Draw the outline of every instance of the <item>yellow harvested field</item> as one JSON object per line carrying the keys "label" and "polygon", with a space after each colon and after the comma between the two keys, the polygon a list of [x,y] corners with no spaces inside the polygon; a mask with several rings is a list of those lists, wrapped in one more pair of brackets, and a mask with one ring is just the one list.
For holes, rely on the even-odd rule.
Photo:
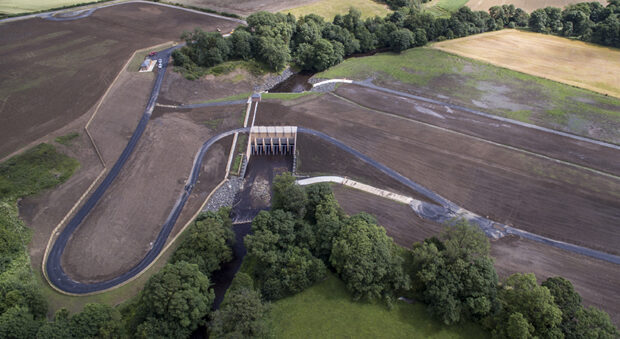
{"label": "yellow harvested field", "polygon": [[515,30],[501,30],[432,44],[433,48],[521,72],[583,88],[616,97],[620,97],[620,50],[595,45],[554,36]]}
{"label": "yellow harvested field", "polygon": [[[491,7],[498,5],[507,5],[512,4],[516,7],[524,10],[529,13],[538,8],[544,8],[549,6],[562,8],[568,5],[586,1],[587,0],[469,0],[466,6],[470,7],[473,10],[480,10],[487,11]],[[591,1],[597,1],[606,6],[607,2],[606,0],[588,0]]]}
{"label": "yellow harvested field", "polygon": [[323,0],[306,5],[281,11],[283,14],[291,13],[297,17],[313,13],[321,16],[328,20],[332,20],[336,14],[346,14],[351,7],[354,7],[360,11],[363,18],[372,17],[377,15],[382,17],[391,12],[387,5],[376,2],[372,0]]}
{"label": "yellow harvested field", "polygon": [[92,2],[95,0],[25,0],[0,0],[0,13],[7,14],[27,13],[28,12],[38,11],[65,6],[73,5],[81,3]]}

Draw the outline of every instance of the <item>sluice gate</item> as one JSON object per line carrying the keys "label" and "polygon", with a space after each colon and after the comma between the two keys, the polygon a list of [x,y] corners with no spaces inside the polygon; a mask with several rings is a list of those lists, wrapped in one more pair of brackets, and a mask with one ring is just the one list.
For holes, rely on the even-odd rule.
{"label": "sluice gate", "polygon": [[280,155],[295,154],[296,147],[297,127],[295,126],[255,126],[251,128],[246,156],[248,160],[251,155]]}

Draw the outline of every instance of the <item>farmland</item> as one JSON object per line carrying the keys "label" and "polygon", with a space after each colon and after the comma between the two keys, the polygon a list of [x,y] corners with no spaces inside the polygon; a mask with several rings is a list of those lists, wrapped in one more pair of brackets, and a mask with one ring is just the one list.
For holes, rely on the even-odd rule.
{"label": "farmland", "polygon": [[[539,8],[544,8],[549,6],[562,8],[568,5],[580,2],[576,0],[470,0],[465,4],[473,10],[480,10],[487,11],[491,6],[513,4],[516,8],[520,8],[528,12],[532,11]],[[606,6],[607,1],[605,0],[595,0]]]}
{"label": "farmland", "polygon": [[328,20],[332,20],[335,15],[340,14],[346,14],[351,7],[355,7],[356,9],[360,10],[362,18],[365,18],[377,16],[383,17],[390,12],[387,5],[376,2],[372,0],[354,0],[340,1],[323,0],[309,4],[280,11],[285,14],[290,13],[297,17],[313,13],[321,16]]}
{"label": "farmland", "polygon": [[[237,26],[235,22],[219,19],[166,7],[144,4],[125,4],[96,10],[90,17],[74,21],[58,22],[36,18],[0,25],[0,67],[7,72],[5,79],[0,84],[0,114],[3,120],[0,129],[0,133],[5,137],[0,148],[0,159],[5,157],[84,115],[99,99],[116,76],[122,66],[135,50],[178,39],[183,30],[192,30],[196,27],[214,31],[216,27],[229,30]],[[159,20],[163,16],[170,20]],[[77,92],[82,94],[76,97]]]}
{"label": "farmland", "polygon": [[94,2],[97,0],[31,0],[27,1],[19,0],[0,0],[0,14],[10,14],[25,13],[45,10],[84,3]]}
{"label": "farmland", "polygon": [[620,50],[602,47],[582,42],[569,40],[564,38],[515,30],[502,30],[433,44],[433,48],[478,60],[502,67],[583,88],[611,96],[620,97],[620,79],[618,75],[620,71]]}
{"label": "farmland", "polygon": [[236,1],[222,0],[177,0],[176,2],[181,4],[219,11],[223,12],[232,13],[243,16],[247,16],[258,11],[264,11],[275,12],[309,4],[319,1],[317,0],[284,0],[280,1],[276,0],[240,0]]}

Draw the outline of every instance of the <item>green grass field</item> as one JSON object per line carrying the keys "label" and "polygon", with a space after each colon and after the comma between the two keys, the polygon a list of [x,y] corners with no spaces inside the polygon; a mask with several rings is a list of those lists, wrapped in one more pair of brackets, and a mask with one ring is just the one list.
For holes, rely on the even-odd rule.
{"label": "green grass field", "polygon": [[469,0],[435,0],[425,4],[425,10],[438,17],[449,17],[452,13],[456,12],[459,8],[465,5]]}
{"label": "green grass field", "polygon": [[321,16],[330,21],[338,14],[346,14],[349,10],[349,8],[354,7],[359,10],[360,10],[363,18],[378,16],[382,17],[391,12],[387,6],[387,5],[370,0],[349,0],[345,1],[323,0],[311,4],[281,11],[283,14],[291,13],[297,17],[313,13]]}
{"label": "green grass field", "polygon": [[344,283],[331,273],[326,280],[294,296],[280,300],[272,304],[272,309],[269,320],[276,338],[486,338],[490,336],[478,326],[471,323],[456,326],[446,326],[430,317],[426,310],[424,305],[417,303],[413,304],[397,301],[391,311],[382,303],[354,302],[345,287]]}
{"label": "green grass field", "polygon": [[400,54],[384,53],[362,58],[352,58],[324,72],[315,75],[316,78],[347,78],[359,80],[374,78],[375,83],[388,87],[399,88],[407,87],[425,96],[447,101],[489,113],[593,138],[620,144],[620,99],[610,97],[586,90],[447,53],[429,48],[414,48]]}
{"label": "green grass field", "polygon": [[0,14],[14,14],[34,12],[57,8],[76,5],[86,3],[96,2],[96,0],[22,0],[0,0]]}

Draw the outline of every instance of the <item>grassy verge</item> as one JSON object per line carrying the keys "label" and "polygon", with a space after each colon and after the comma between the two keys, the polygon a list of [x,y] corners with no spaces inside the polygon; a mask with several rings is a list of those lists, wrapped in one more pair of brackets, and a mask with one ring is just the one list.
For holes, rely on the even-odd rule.
{"label": "grassy verge", "polygon": [[479,327],[471,323],[454,326],[446,326],[439,322],[432,319],[421,303],[409,304],[397,301],[391,311],[385,305],[365,302],[354,302],[342,282],[331,273],[326,280],[294,296],[280,300],[274,303],[270,316],[270,322],[276,338],[425,338],[486,338],[490,336]]}
{"label": "grassy verge", "polygon": [[239,100],[246,99],[253,93],[249,92],[244,92],[246,93],[242,93],[226,97],[221,98],[202,101],[196,102],[192,104],[195,104],[212,103],[228,101],[235,101]]}
{"label": "grassy verge", "polygon": [[[238,69],[246,70],[250,75],[257,76],[261,76],[270,73],[269,68],[265,65],[254,60],[231,60],[208,68],[195,65],[182,67],[178,66],[174,67],[174,71],[182,74],[187,80],[196,80],[204,76],[209,75],[219,76],[228,74]],[[245,79],[242,74],[236,76],[236,78],[232,79],[235,84]]]}
{"label": "grassy verge", "polygon": [[330,21],[338,14],[346,14],[349,10],[349,8],[353,7],[361,11],[362,18],[374,17],[376,15],[382,17],[391,12],[387,5],[371,0],[351,0],[343,1],[323,0],[306,5],[281,11],[283,14],[291,13],[297,17],[312,14],[316,14],[321,16]]}
{"label": "grassy verge", "polygon": [[469,0],[436,0],[426,4],[425,10],[430,13],[438,17],[448,17],[466,4]]}
{"label": "grassy verge", "polygon": [[234,173],[239,174],[242,158],[243,160],[243,155],[246,150],[247,146],[247,137],[249,137],[245,134],[239,134],[238,137],[236,145],[235,154],[233,161],[231,165],[230,173]]}
{"label": "grassy verge", "polygon": [[426,96],[495,114],[547,127],[610,142],[620,142],[620,99],[610,97],[568,85],[428,48],[414,48],[400,54],[386,53],[360,58],[351,58],[334,67],[316,75],[317,78],[350,78],[360,80],[371,78],[383,86],[401,89],[405,87]]}
{"label": "grassy verge", "polygon": [[63,136],[60,136],[54,139],[55,141],[56,142],[63,145],[70,145],[72,141],[80,135],[78,132],[73,132]]}
{"label": "grassy verge", "polygon": [[324,93],[314,92],[302,92],[300,93],[264,93],[261,95],[262,99],[275,99],[284,101],[289,100],[293,100],[301,97],[319,95],[323,94]]}

